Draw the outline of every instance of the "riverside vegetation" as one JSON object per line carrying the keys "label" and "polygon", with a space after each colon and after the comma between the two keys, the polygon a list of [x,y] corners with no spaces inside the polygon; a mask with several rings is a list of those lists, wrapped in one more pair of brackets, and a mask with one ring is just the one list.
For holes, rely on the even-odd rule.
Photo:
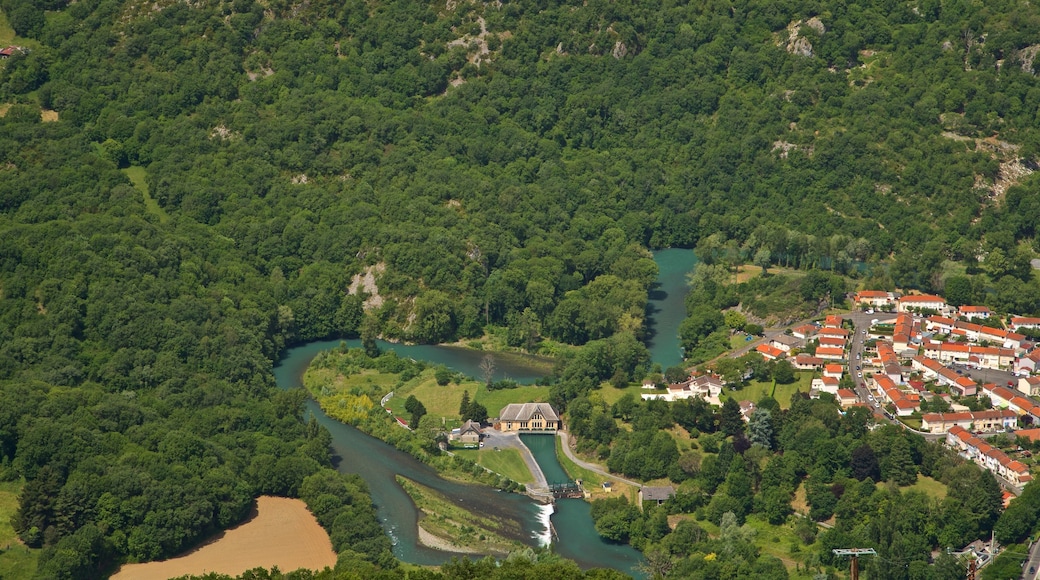
{"label": "riverside vegetation", "polygon": [[[563,344],[547,399],[572,414],[613,414],[594,398],[604,380],[623,385],[646,374],[645,305],[656,270],[647,248],[696,247],[704,265],[731,270],[739,261],[803,270],[810,298],[834,294],[828,278],[841,273],[879,287],[941,288],[952,303],[983,301],[1000,312],[1037,313],[1040,291],[1028,261],[1036,252],[1039,87],[1033,62],[1040,25],[1038,7],[1023,1],[816,2],[720,1],[689,3],[457,3],[255,0],[2,0],[4,40],[22,48],[0,65],[0,473],[19,494],[12,527],[25,546],[2,547],[0,570],[44,577],[98,577],[121,563],[169,557],[242,520],[257,494],[298,496],[318,485],[321,515],[343,560],[336,574],[401,574],[358,481],[329,471],[328,433],[299,419],[304,393],[275,391],[270,368],[286,346],[319,338],[382,336],[424,342],[478,339],[488,328],[503,329],[510,347],[532,351]],[[876,533],[894,546],[881,573],[903,578],[920,569],[940,530],[918,534],[838,528],[834,533]],[[710,359],[728,298],[705,280],[708,309],[695,304],[683,335],[691,354]],[[896,491],[855,484],[840,470],[800,479],[806,489],[825,482],[838,502],[867,498],[854,509],[885,511]],[[895,449],[900,474],[910,473],[902,444],[852,433],[813,414],[841,449],[821,467],[866,443],[883,456]],[[702,545],[711,567],[759,561],[729,525],[727,548]],[[993,513],[954,506],[948,498],[926,508],[971,514],[960,531],[943,528],[952,540],[986,532]],[[580,577],[583,573],[546,555],[530,554],[501,568]],[[628,428],[595,444],[599,455],[618,455],[649,436]],[[376,271],[380,302],[345,292],[355,275]],[[655,474],[670,445],[649,435],[655,454],[630,470]],[[942,478],[917,442],[907,441],[914,469]],[[442,569],[441,575],[506,574],[482,562]],[[1037,524],[1021,517],[1006,535],[1021,541]],[[671,545],[630,527],[627,534],[650,547]],[[755,461],[729,459],[726,474],[739,472]],[[661,563],[697,559],[680,551]],[[715,573],[679,564],[691,576]]]}

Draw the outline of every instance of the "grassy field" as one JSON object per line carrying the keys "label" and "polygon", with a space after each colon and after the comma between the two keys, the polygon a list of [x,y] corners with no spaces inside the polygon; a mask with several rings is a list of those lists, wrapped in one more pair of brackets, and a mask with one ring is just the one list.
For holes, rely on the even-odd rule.
{"label": "grassy field", "polygon": [[[489,392],[484,384],[480,384],[474,399],[486,407],[490,418],[497,417],[501,409],[508,404],[513,403],[536,402],[547,402],[549,395],[549,386],[526,385],[511,389],[503,389]],[[461,402],[461,391],[459,391],[459,402]],[[458,403],[456,403],[456,414],[458,410]],[[471,395],[474,393],[471,388]]]}
{"label": "grassy field", "polygon": [[915,484],[907,487],[899,488],[904,492],[914,490],[923,492],[930,497],[938,499],[944,499],[947,494],[947,486],[936,480],[930,477],[919,475]]}
{"label": "grassy field", "polygon": [[452,451],[457,455],[475,462],[488,469],[519,483],[529,484],[534,483],[534,479],[519,451],[515,449],[503,449],[497,450],[485,448],[481,449],[457,449]]}
{"label": "grassy field", "polygon": [[162,224],[168,222],[169,217],[154,198],[150,196],[149,189],[145,177],[145,168],[138,166],[132,166],[122,170],[128,177],[131,181],[134,187],[142,194],[147,211],[157,217]]}
{"label": "grassy field", "polygon": [[598,395],[603,401],[609,405],[613,405],[626,394],[631,394],[635,399],[639,400],[642,393],[647,392],[643,390],[641,384],[633,384],[621,389],[619,389],[608,383],[604,383],[599,390],[595,391],[590,395],[590,399]]}
{"label": "grassy field", "polygon": [[12,44],[16,44],[16,35],[8,20],[5,13],[0,9],[0,45],[7,46]]}
{"label": "grassy field", "polygon": [[783,410],[789,408],[791,397],[795,391],[809,392],[813,374],[809,372],[795,372],[796,382],[785,385],[777,384],[774,391],[772,381],[752,381],[746,386],[739,390],[724,389],[724,394],[738,400],[749,400],[755,403],[771,393],[778,402]]}
{"label": "grassy field", "polygon": [[745,346],[750,342],[754,340],[753,336],[751,341],[747,340],[749,335],[743,332],[738,332],[730,336],[730,347],[733,351],[741,348]]}
{"label": "grassy field", "polygon": [[11,580],[27,579],[34,576],[37,566],[38,550],[31,550],[25,547],[20,543],[10,522],[18,507],[18,499],[22,486],[22,482],[0,482],[0,578]]}

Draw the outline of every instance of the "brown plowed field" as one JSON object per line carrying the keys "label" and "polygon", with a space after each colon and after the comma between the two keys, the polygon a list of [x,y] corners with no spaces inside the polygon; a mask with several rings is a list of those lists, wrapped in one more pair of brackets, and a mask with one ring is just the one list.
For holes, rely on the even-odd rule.
{"label": "brown plowed field", "polygon": [[166,561],[125,565],[113,576],[112,580],[163,580],[188,574],[222,573],[234,576],[256,567],[270,568],[277,565],[284,573],[301,568],[316,570],[334,566],[337,558],[328,536],[301,500],[266,496],[257,499],[257,509],[255,515],[244,523],[219,535],[209,542],[189,553]]}

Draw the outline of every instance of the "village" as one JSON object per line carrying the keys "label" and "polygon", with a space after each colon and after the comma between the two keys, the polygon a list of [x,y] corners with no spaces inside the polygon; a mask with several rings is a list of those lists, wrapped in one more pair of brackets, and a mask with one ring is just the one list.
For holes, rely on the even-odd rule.
{"label": "village", "polygon": [[[1019,494],[1038,466],[1032,452],[1040,449],[1040,349],[1024,332],[1040,330],[1040,319],[1012,316],[1001,322],[987,307],[970,305],[952,307],[940,295],[900,295],[883,291],[861,291],[850,296],[857,310],[847,315],[831,314],[819,320],[771,332],[750,346],[766,361],[786,360],[799,372],[812,373],[810,399],[830,395],[843,410],[862,406],[870,410],[878,424],[894,423],[933,441],[943,442],[962,456],[994,474],[1007,491],[1006,500]],[[669,401],[699,398],[716,407],[728,396],[740,396],[740,391],[727,392],[730,385],[708,365],[707,372],[694,370],[685,381],[663,385],[647,380],[642,383],[641,399]],[[493,431],[509,433],[563,429],[563,425],[549,404],[509,405],[489,423]],[[483,447],[481,425],[469,421],[449,435],[452,442],[463,447]],[[739,400],[742,418],[748,422],[755,408],[755,401]],[[668,493],[659,488],[644,488],[645,492],[664,499]],[[542,413],[529,418],[536,408]]]}
{"label": "village", "polygon": [[[1026,333],[1040,329],[1040,318],[1010,316],[1003,322],[984,306],[950,306],[940,295],[903,295],[882,291],[861,291],[850,296],[857,310],[847,315],[830,315],[817,322],[802,324],[768,335],[753,347],[767,361],[786,360],[797,370],[814,373],[809,397],[818,398],[825,393],[833,397],[842,409],[859,406],[869,408],[877,421],[897,423],[934,441],[942,440],[961,455],[993,473],[1016,496],[1033,477],[1033,448],[1040,439],[1040,348]],[[644,384],[643,399],[678,400],[697,396],[717,406],[727,385],[716,373],[695,374],[682,383],[669,384],[662,394],[653,383]],[[754,408],[754,401],[742,400],[739,406],[746,421]]]}

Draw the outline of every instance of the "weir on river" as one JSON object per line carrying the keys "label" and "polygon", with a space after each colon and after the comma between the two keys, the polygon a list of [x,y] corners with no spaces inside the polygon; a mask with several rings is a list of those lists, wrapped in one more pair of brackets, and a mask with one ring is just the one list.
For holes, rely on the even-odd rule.
{"label": "weir on river", "polygon": [[[586,568],[595,567],[611,568],[642,578],[636,567],[643,561],[642,555],[629,546],[606,543],[595,531],[590,513],[591,505],[581,499],[559,499],[552,505],[542,505],[523,495],[506,493],[483,486],[461,484],[444,480],[433,469],[391,446],[327,416],[313,400],[307,400],[306,409],[331,433],[337,468],[342,472],[359,474],[368,484],[378,515],[394,544],[394,556],[406,562],[423,565],[439,565],[457,554],[424,547],[417,538],[418,512],[413,502],[396,481],[398,474],[436,490],[459,505],[476,512],[488,514],[510,523],[511,532],[504,534],[529,545],[544,545],[550,542],[553,528],[558,539],[554,546],[556,552]],[[678,339],[678,326],[685,315],[686,275],[695,265],[691,250],[665,250],[654,253],[661,273],[652,291],[648,308],[649,346],[653,360],[666,368],[682,362]],[[479,376],[479,364],[485,353],[459,347],[393,344],[379,341],[380,348],[392,350],[403,356],[444,365],[472,376]],[[337,347],[343,342],[352,347],[360,346],[360,340],[314,342],[290,349],[274,369],[275,380],[281,388],[302,388],[302,376],[310,362],[319,352]],[[554,435],[525,435],[521,438],[531,450],[549,482],[561,483],[570,481],[556,457]],[[509,378],[528,384],[544,373],[545,361],[537,360],[525,365],[522,358],[496,357],[496,379]]]}

